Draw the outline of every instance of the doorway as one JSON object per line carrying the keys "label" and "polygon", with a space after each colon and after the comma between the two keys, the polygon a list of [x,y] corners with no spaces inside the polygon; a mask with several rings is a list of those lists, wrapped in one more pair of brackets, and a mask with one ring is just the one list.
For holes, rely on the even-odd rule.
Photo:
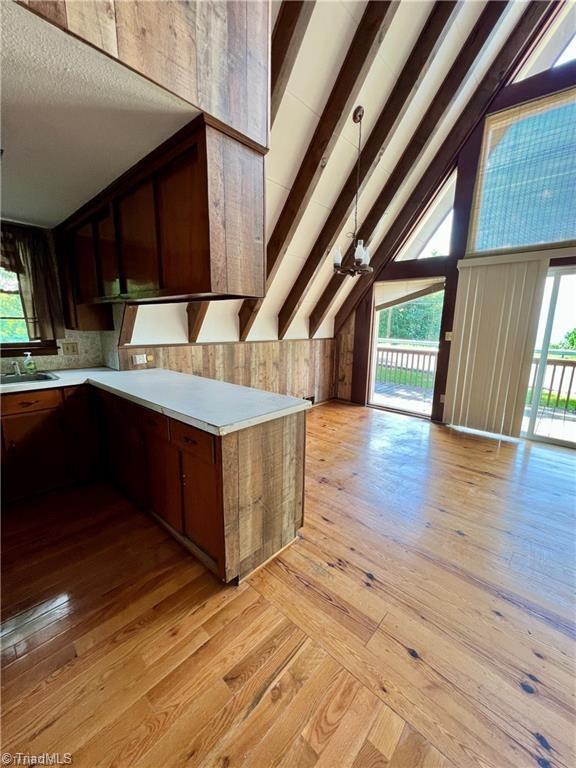
{"label": "doorway", "polygon": [[415,285],[401,297],[389,298],[392,291],[398,293],[400,286],[393,283],[381,285],[381,294],[387,301],[376,301],[369,404],[427,417],[431,415],[439,345],[440,326],[444,296],[443,280],[437,277],[433,282],[422,289],[414,290]]}
{"label": "doorway", "polygon": [[573,302],[576,292],[576,267],[551,269],[547,275],[535,347],[533,356],[522,427],[524,437],[573,446],[576,446],[576,309]]}

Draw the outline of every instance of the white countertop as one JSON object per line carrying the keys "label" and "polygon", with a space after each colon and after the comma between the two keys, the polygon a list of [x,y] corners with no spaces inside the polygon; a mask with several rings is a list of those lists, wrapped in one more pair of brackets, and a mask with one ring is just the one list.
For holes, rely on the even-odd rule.
{"label": "white countertop", "polygon": [[257,389],[163,369],[148,369],[133,371],[118,371],[107,368],[53,371],[57,379],[38,382],[4,384],[0,386],[0,393],[28,391],[73,386],[87,383],[216,435],[223,435],[307,409],[312,404],[303,399],[272,393]]}

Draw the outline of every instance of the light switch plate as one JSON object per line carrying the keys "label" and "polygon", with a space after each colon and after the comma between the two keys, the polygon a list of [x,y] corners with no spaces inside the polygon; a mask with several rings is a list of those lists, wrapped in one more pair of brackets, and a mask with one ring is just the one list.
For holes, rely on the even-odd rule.
{"label": "light switch plate", "polygon": [[78,342],[72,341],[62,341],[61,345],[62,355],[78,355],[79,351]]}
{"label": "light switch plate", "polygon": [[146,365],[147,363],[147,355],[145,354],[136,354],[132,355],[132,363],[135,365]]}
{"label": "light switch plate", "polygon": [[452,331],[446,331],[445,334],[445,340],[448,341],[452,341]]}

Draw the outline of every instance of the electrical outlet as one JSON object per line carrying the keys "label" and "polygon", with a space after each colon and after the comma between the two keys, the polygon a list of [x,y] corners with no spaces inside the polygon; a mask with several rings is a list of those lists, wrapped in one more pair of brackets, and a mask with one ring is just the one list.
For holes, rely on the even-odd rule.
{"label": "electrical outlet", "polygon": [[62,354],[71,356],[78,355],[79,351],[78,342],[72,341],[62,341],[61,346]]}
{"label": "electrical outlet", "polygon": [[147,363],[147,355],[145,354],[136,354],[132,355],[132,361],[133,365],[146,365]]}

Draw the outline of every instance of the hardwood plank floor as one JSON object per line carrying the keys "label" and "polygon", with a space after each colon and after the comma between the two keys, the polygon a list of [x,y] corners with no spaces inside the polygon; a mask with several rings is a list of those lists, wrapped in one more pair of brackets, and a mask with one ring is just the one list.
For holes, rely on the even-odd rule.
{"label": "hardwood plank floor", "polygon": [[157,525],[107,485],[66,490],[5,510],[3,529],[2,732],[4,752],[73,754],[73,766],[258,768],[572,768],[576,763],[575,730],[575,452],[540,444],[484,439],[409,417],[332,402],[312,410],[308,422],[306,523],[297,542],[238,587],[223,587]]}

